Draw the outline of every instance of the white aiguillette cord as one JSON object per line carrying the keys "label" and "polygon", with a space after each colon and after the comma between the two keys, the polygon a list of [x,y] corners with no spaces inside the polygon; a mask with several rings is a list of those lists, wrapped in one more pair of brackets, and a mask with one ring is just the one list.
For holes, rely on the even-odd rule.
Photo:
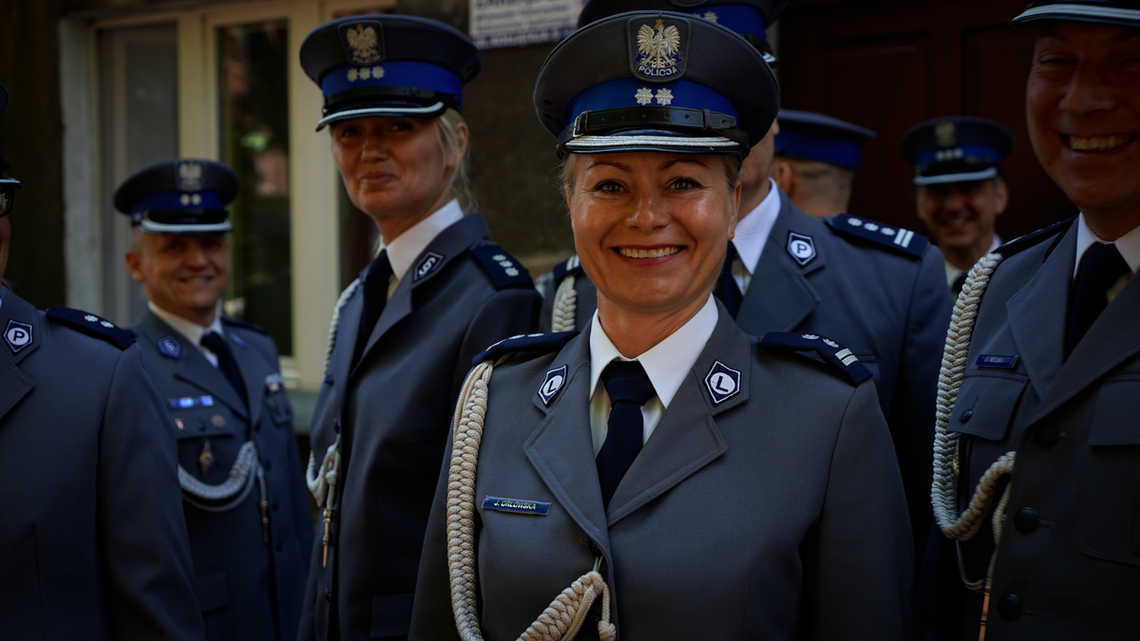
{"label": "white aiguillette cord", "polygon": [[[477,605],[476,543],[474,530],[475,502],[475,480],[493,365],[491,361],[484,361],[472,370],[465,381],[453,419],[454,438],[448,478],[446,537],[451,598],[457,629],[463,641],[482,641]],[[616,641],[616,628],[610,621],[610,601],[609,588],[598,571],[601,561],[599,556],[595,561],[593,570],[583,575],[556,597],[534,623],[519,637],[519,641],[570,641],[579,631],[591,606],[600,593],[603,599],[598,631],[602,641]],[[498,365],[509,359],[508,355],[499,360]]]}

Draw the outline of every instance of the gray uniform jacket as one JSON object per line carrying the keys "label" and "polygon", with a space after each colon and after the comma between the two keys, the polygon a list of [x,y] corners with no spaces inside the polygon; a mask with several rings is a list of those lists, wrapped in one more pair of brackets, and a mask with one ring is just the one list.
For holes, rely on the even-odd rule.
{"label": "gray uniform jacket", "polygon": [[[83,312],[55,308],[45,315],[6,289],[0,291],[0,439],[0,603],[0,636],[6,639],[67,640],[158,639],[203,640],[205,636],[193,589],[193,571],[182,512],[171,424],[143,370],[140,350],[128,333]],[[78,320],[79,331],[59,316]]]}
{"label": "gray uniform jacket", "polygon": [[[131,326],[140,344],[147,373],[163,398],[178,447],[178,460],[183,469],[209,486],[224,483],[242,447],[251,437],[255,442],[266,483],[268,530],[263,530],[260,489],[257,485],[241,503],[221,513],[183,502],[194,564],[198,601],[211,641],[250,641],[286,639],[292,641],[296,636],[313,537],[313,525],[293,430],[292,411],[280,377],[277,350],[271,338],[258,328],[223,318],[223,336],[240,370],[249,398],[242,400],[220,370],[213,366],[193,344],[148,309]],[[207,450],[213,460],[205,473],[199,459]]]}
{"label": "gray uniform jacket", "polygon": [[[561,591],[592,568],[597,555],[613,597],[613,620],[623,641],[678,639],[900,639],[909,605],[912,553],[902,488],[886,426],[870,382],[855,386],[831,368],[798,355],[761,347],[734,325],[722,306],[714,333],[612,498],[607,516],[598,483],[589,417],[590,377],[589,332],[576,336],[556,353],[518,359],[496,368],[492,376],[475,488],[479,591],[483,632],[487,641],[516,639]],[[437,489],[420,578],[411,639],[458,639],[451,610],[445,538],[446,473]],[[739,393],[717,403],[704,381],[715,365],[740,371]],[[547,516],[494,511],[482,508],[486,496],[552,503]],[[548,372],[566,366],[566,381],[546,406],[539,393]],[[578,638],[597,638],[598,599]]]}
{"label": "gray uniform jacket", "polygon": [[[947,288],[942,255],[924,238],[914,235],[905,251],[881,230],[889,227],[843,216],[824,220],[807,216],[780,190],[781,208],[735,320],[747,334],[761,336],[769,332],[810,332],[824,335],[848,347],[870,370],[891,432],[904,482],[916,545],[920,551],[927,541],[931,525],[930,491],[931,471],[929,456],[939,368],[952,306]],[[596,307],[596,288],[580,270],[576,275],[577,304],[576,328],[587,327]],[[788,248],[792,237],[811,238],[814,255],[802,265]],[[557,271],[545,290],[544,329],[549,329],[550,310],[563,269]]]}
{"label": "gray uniform jacket", "polygon": [[[1140,520],[1140,424],[1137,401],[1140,396],[1140,282],[1134,277],[1094,323],[1066,361],[1063,354],[1068,300],[1075,262],[1077,226],[1070,221],[999,264],[981,301],[961,388],[948,427],[962,434],[959,490],[963,508],[983,472],[1003,453],[1016,451],[1010,498],[994,571],[986,639],[1137,639],[1140,635],[1140,546],[1137,539]],[[962,624],[961,634],[943,633],[943,638],[977,639],[982,597],[967,591],[957,577],[954,544],[948,541],[941,549],[954,574],[943,576],[940,620],[944,632]],[[962,548],[970,578],[984,578],[994,544],[988,518],[979,533]],[[1012,366],[988,367],[977,365],[980,356],[1017,356]],[[987,362],[1009,365],[1009,359],[991,359]]]}
{"label": "gray uniform jacket", "polygon": [[336,514],[332,524],[327,566],[322,567],[323,544],[316,540],[300,639],[360,639],[406,636],[423,538],[446,443],[452,410],[473,356],[502,338],[534,331],[541,300],[525,270],[498,246],[486,241],[487,230],[481,214],[470,214],[438,234],[402,279],[378,319],[358,365],[351,364],[363,302],[362,287],[341,308],[335,348],[315,406],[311,435],[313,451],[319,460],[340,433],[341,453]]}

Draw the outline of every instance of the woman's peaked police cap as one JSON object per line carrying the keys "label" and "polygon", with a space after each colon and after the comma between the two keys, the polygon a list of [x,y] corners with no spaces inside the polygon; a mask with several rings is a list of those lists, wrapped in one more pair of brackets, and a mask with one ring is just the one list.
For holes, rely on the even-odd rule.
{"label": "woman's peaked police cap", "polygon": [[558,139],[557,154],[645,151],[703,154],[733,154],[742,157],[767,133],[779,109],[778,89],[774,76],[758,50],[731,29],[677,12],[639,12],[622,13],[593,23],[573,33],[553,50],[540,69],[533,100],[541,124]]}
{"label": "woman's peaked police cap", "polygon": [[353,118],[375,116],[406,116],[428,118],[439,116],[448,108],[462,111],[462,87],[479,73],[483,62],[481,52],[464,34],[451,26],[434,20],[418,17],[384,14],[345,17],[322,24],[309,33],[301,45],[300,59],[303,70],[321,89],[324,100],[318,131],[331,122]]}

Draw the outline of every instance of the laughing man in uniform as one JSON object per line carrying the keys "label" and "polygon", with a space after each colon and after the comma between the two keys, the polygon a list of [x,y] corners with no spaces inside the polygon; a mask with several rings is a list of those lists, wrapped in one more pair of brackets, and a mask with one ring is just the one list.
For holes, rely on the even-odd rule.
{"label": "laughing man in uniform", "polygon": [[154,163],[129,176],[115,192],[114,205],[129,216],[135,229],[135,246],[124,256],[133,279],[144,285],[149,305],[132,327],[142,348],[146,370],[164,400],[177,439],[184,512],[191,544],[199,603],[210,640],[277,641],[295,639],[313,531],[293,429],[291,409],[279,370],[278,354],[272,339],[256,326],[222,317],[218,312],[230,271],[230,248],[226,233],[232,229],[225,206],[238,194],[238,179],[226,165],[208,160],[182,159]]}

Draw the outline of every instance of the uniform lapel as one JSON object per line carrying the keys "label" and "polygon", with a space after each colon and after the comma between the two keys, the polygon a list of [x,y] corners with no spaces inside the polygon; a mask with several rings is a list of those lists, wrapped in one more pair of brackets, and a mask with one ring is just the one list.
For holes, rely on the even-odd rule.
{"label": "uniform lapel", "polygon": [[34,388],[34,381],[20,370],[18,365],[39,347],[44,338],[40,314],[29,304],[22,300],[9,290],[2,290],[0,294],[0,333],[6,334],[9,330],[9,320],[32,326],[31,341],[16,352],[6,338],[0,342],[0,419]]}
{"label": "uniform lapel", "polygon": [[[524,449],[536,472],[579,527],[593,539],[602,550],[609,550],[606,516],[597,475],[590,425],[589,400],[590,396],[589,325],[584,332],[567,344],[551,365],[552,370],[568,365],[568,379],[547,410],[539,399],[538,407],[549,413],[524,444]],[[533,396],[538,399],[538,384]]]}
{"label": "uniform lapel", "polygon": [[[1059,370],[1042,403],[1036,418],[1043,417],[1106,375],[1111,369],[1140,352],[1140,282],[1140,278],[1134,276],[1130,282],[1099,316]],[[1054,344],[1058,346],[1064,343],[1059,342]]]}
{"label": "uniform lapel", "polygon": [[259,368],[254,367],[255,356],[251,354],[248,345],[238,343],[233,339],[232,330],[224,336],[229,348],[235,357],[235,361],[243,380],[246,390],[250,426],[255,425],[258,421],[261,409],[261,401],[264,394],[265,384],[265,379],[258,376],[262,374]]}
{"label": "uniform lapel", "polygon": [[1010,329],[1018,353],[1038,397],[1045,397],[1064,361],[1063,349],[1068,305],[1067,303],[1075,257],[1076,225],[1072,225],[1060,244],[1049,256],[1041,267],[1019,292],[1010,298],[1006,305]]}
{"label": "uniform lapel", "polygon": [[[716,424],[717,414],[748,401],[751,358],[749,340],[728,315],[723,307],[718,304],[719,318],[714,333],[664,413],[660,422],[619,485],[610,503],[609,522],[610,526],[648,503],[725,454],[727,446]],[[704,381],[718,362],[740,373],[739,392],[718,404],[714,404]]]}
{"label": "uniform lapel", "polygon": [[[466,216],[442,231],[431,241],[404,275],[383,310],[361,355],[361,363],[387,332],[399,322],[412,313],[415,307],[415,293],[417,289],[424,286],[444,271],[449,263],[461,256],[473,242],[486,238],[488,234],[484,220],[480,214],[474,213]],[[417,274],[417,270],[429,253],[443,257],[424,274]],[[360,311],[351,317],[358,319]]]}
{"label": "uniform lapel", "polygon": [[[770,331],[791,331],[813,311],[821,299],[806,277],[810,273],[825,266],[825,258],[820,251],[823,237],[819,230],[808,223],[813,220],[792,204],[780,190],[781,209],[766,242],[737,316],[738,323],[747,333],[761,335]],[[786,247],[789,231],[811,236],[815,244],[817,255],[806,265],[802,267],[789,256]]]}
{"label": "uniform lapel", "polygon": [[361,284],[340,309],[336,338],[336,345],[340,348],[334,348],[330,358],[329,369],[332,377],[338,408],[343,409],[345,405],[345,397],[352,364],[352,359],[357,338],[361,315],[363,311],[363,285]]}

